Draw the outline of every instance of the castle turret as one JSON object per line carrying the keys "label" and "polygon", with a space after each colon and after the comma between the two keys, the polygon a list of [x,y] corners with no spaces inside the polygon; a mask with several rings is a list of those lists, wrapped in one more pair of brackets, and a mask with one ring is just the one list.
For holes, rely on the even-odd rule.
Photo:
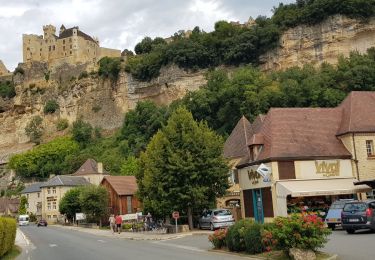
{"label": "castle turret", "polygon": [[44,39],[47,39],[55,35],[56,31],[56,27],[52,25],[46,25],[44,26],[43,27],[44,35]]}
{"label": "castle turret", "polygon": [[59,31],[59,36],[66,30],[65,26],[62,24]]}

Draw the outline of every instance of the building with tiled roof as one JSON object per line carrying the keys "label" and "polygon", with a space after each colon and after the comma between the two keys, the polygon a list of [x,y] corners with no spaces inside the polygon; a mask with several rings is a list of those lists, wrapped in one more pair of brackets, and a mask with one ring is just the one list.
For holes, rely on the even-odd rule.
{"label": "building with tiled roof", "polygon": [[50,223],[55,223],[62,220],[63,216],[59,213],[59,204],[66,192],[73,188],[86,185],[91,185],[84,177],[80,176],[63,175],[59,175],[51,178],[45,182],[40,185],[41,190],[42,202],[42,218],[46,219]]}
{"label": "building with tiled roof", "polygon": [[74,173],[73,172],[72,176],[80,176],[85,178],[90,183],[95,185],[99,185],[105,176],[108,176],[109,174],[104,168],[102,163],[101,162],[97,163],[95,160],[91,159],[87,159],[83,165]]}
{"label": "building with tiled roof", "polygon": [[243,118],[239,122],[227,140],[224,147],[224,155],[230,159],[242,155],[237,164],[241,192],[242,214],[246,217],[252,217],[259,221],[279,215],[286,215],[289,211],[297,210],[302,205],[306,207],[314,207],[326,205],[339,198],[346,198],[357,196],[364,199],[366,191],[368,196],[372,195],[371,189],[365,185],[354,186],[354,182],[360,180],[375,179],[375,154],[373,144],[375,140],[375,92],[352,92],[337,108],[271,108],[266,115],[259,117],[252,123],[246,123]]}
{"label": "building with tiled roof", "polygon": [[56,28],[52,25],[43,26],[44,35],[23,34],[23,62],[26,63],[35,61],[48,62],[48,66],[57,66],[65,63],[72,64],[90,64],[93,68],[102,57],[121,57],[121,51],[119,50],[100,47],[98,39],[95,38],[81,31],[78,26],[66,29],[64,25],[61,26],[58,35],[56,35]]}
{"label": "building with tiled roof", "polygon": [[107,176],[102,180],[101,185],[106,188],[109,194],[109,211],[113,214],[121,214],[119,215],[129,214],[137,212],[141,205],[139,201],[136,196],[136,194],[138,187],[135,176]]}
{"label": "building with tiled roof", "polygon": [[21,191],[21,195],[26,196],[28,202],[27,207],[27,212],[28,214],[32,213],[39,218],[41,217],[42,213],[42,196],[41,187],[43,183],[41,182],[37,182],[29,185],[25,187],[25,189]]}

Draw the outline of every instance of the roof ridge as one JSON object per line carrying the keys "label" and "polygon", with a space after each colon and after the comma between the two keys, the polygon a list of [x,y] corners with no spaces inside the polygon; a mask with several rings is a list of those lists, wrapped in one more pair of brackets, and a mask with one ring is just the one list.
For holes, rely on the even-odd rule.
{"label": "roof ridge", "polygon": [[350,108],[349,117],[349,123],[348,130],[350,133],[351,129],[352,115],[352,107],[353,99],[352,101],[354,93],[352,93],[354,92],[350,93],[350,101],[349,110]]}

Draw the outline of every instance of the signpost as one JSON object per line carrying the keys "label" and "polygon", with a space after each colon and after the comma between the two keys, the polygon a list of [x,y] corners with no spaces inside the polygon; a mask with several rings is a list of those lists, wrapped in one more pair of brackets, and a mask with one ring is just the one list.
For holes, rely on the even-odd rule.
{"label": "signpost", "polygon": [[177,224],[177,220],[178,220],[180,216],[179,217],[179,212],[178,211],[175,211],[172,213],[172,217],[175,219],[176,233],[178,232]]}

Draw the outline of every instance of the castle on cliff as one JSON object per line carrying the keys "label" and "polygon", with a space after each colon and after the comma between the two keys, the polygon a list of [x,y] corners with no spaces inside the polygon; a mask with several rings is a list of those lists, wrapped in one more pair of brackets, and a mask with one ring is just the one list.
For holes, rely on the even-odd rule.
{"label": "castle on cliff", "polygon": [[56,34],[56,28],[52,25],[45,25],[43,28],[44,35],[23,34],[23,62],[27,63],[35,61],[46,62],[51,66],[55,66],[65,63],[73,64],[84,63],[92,63],[94,66],[101,58],[106,56],[111,57],[121,57],[121,51],[116,49],[112,49],[100,47],[98,39],[90,36],[80,30],[78,26],[66,29],[64,25],[61,25],[58,36]]}

